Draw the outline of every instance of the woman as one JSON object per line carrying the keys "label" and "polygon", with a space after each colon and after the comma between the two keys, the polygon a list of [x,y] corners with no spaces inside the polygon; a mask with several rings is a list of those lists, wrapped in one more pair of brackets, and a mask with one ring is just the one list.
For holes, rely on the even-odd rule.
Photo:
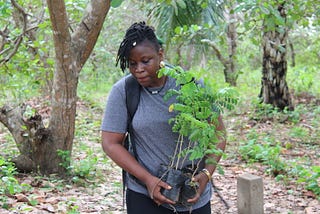
{"label": "woman", "polygon": [[[135,155],[127,151],[123,145],[127,130],[128,118],[126,102],[125,83],[125,77],[118,81],[113,87],[109,95],[102,124],[102,146],[105,153],[118,165],[132,176],[127,176],[126,181],[126,197],[127,213],[132,214],[138,213],[159,214],[176,212],[181,213],[189,213],[190,207],[183,206],[168,198],[162,194],[163,190],[170,190],[172,187],[167,183],[160,179],[159,171],[162,165],[169,165],[170,161],[175,149],[175,144],[178,138],[178,134],[172,132],[172,128],[168,122],[169,119],[175,116],[175,112],[169,112],[168,109],[171,104],[175,102],[175,98],[173,97],[166,101],[162,98],[168,90],[177,87],[174,79],[166,76],[158,77],[158,71],[163,64],[164,56],[164,52],[152,28],[143,22],[135,23],[129,27],[119,49],[117,57],[117,65],[120,61],[120,66],[123,71],[128,68],[130,72],[135,78],[140,85],[140,98],[138,106],[131,123],[132,127],[130,135],[131,139],[135,144]],[[194,177],[194,181],[199,182],[199,187],[196,195],[188,200],[188,204],[192,204],[192,213],[211,214],[210,201],[212,190],[210,183],[211,177],[215,169],[215,165],[210,165],[206,164],[204,169]],[[220,117],[217,130],[225,130]],[[225,141],[223,140],[217,145],[222,151],[225,147]],[[217,163],[221,157],[214,157]],[[187,161],[184,165],[190,164]]]}

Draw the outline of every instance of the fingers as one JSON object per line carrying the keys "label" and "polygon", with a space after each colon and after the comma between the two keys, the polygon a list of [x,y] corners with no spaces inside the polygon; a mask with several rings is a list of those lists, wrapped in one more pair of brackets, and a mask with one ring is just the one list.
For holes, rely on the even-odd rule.
{"label": "fingers", "polygon": [[172,187],[168,184],[162,181],[159,183],[159,187],[161,188],[161,187],[165,189],[170,190]]}
{"label": "fingers", "polygon": [[159,207],[161,204],[161,202],[157,200],[154,200],[154,201]]}
{"label": "fingers", "polygon": [[[154,200],[158,205],[166,203],[171,204],[175,204],[175,202],[167,198],[161,194],[161,188],[167,189],[170,190],[171,188],[171,186],[166,183],[162,181],[160,181],[157,185],[155,189],[154,190],[153,196]],[[161,204],[158,204],[159,203]]]}
{"label": "fingers", "polygon": [[170,204],[174,204],[175,202],[167,198],[161,194],[161,188],[170,190],[171,188],[171,186],[166,183],[162,181],[158,178],[154,177],[155,178],[150,179],[150,183],[147,184],[148,191],[151,198],[152,199],[153,199],[156,204],[159,205],[166,203]]}
{"label": "fingers", "polygon": [[200,196],[200,195],[199,191],[198,191],[195,196],[195,197],[192,198],[187,200],[188,203],[195,203],[199,200]]}
{"label": "fingers", "polygon": [[195,182],[199,182],[200,178],[199,174],[197,175],[193,177],[192,176],[192,181]]}
{"label": "fingers", "polygon": [[[171,205],[175,204],[175,202],[165,197],[161,194],[160,193],[157,197],[157,198],[158,199],[154,199],[155,203],[159,204],[157,205],[166,204],[173,204]],[[156,196],[154,197],[156,198]]]}
{"label": "fingers", "polygon": [[154,193],[161,181],[159,178],[152,176],[151,178],[146,184],[149,194],[152,200],[153,198],[154,200]]}
{"label": "fingers", "polygon": [[198,182],[199,183],[199,187],[196,194],[193,198],[187,200],[187,202],[191,203],[195,203],[199,200],[200,196],[206,187],[206,186],[208,182],[208,178],[204,175],[206,174],[200,173],[198,174],[192,178],[193,183],[194,182]]}

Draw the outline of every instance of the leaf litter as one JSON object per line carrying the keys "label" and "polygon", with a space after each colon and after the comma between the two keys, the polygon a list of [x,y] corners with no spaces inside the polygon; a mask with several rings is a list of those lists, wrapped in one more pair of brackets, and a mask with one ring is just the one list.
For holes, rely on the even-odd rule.
{"label": "leaf litter", "polygon": [[[30,185],[33,189],[16,194],[6,196],[7,209],[0,208],[0,213],[105,213],[125,213],[123,206],[123,202],[121,176],[121,169],[117,166],[103,154],[99,140],[93,140],[87,139],[85,144],[94,150],[95,154],[105,161],[96,165],[101,175],[85,181],[84,185],[80,185],[76,183],[61,181],[57,183],[57,178],[51,178],[41,177],[31,174],[18,174],[16,177],[20,184],[25,184]],[[259,163],[249,164],[241,160],[237,153],[237,147],[239,147],[239,141],[245,141],[245,136],[253,127],[260,133],[269,133],[274,132],[273,120],[259,121],[251,120],[246,113],[242,114],[234,115],[226,118],[226,123],[229,135],[236,136],[235,140],[229,140],[227,150],[227,157],[219,161],[225,174],[214,173],[213,177],[214,187],[214,193],[211,201],[212,209],[212,213],[220,214],[237,213],[237,178],[241,175],[247,173],[253,174],[263,178],[264,194],[264,214],[270,214],[276,213],[283,214],[287,213],[302,214],[313,214],[320,213],[320,204],[313,193],[304,189],[303,185],[299,185],[290,181],[284,182],[280,182],[266,172],[266,167]],[[277,129],[282,131],[277,132],[278,141],[294,143],[294,148],[285,150],[282,153],[285,158],[290,159],[307,155],[311,158],[314,164],[320,164],[317,154],[320,154],[319,145],[319,139],[317,140],[315,150],[303,144],[299,144],[298,139],[291,138],[287,133],[293,128],[291,124],[283,123]],[[74,144],[73,158],[79,160],[87,156],[81,151],[76,149],[77,145]],[[0,127],[0,142],[2,146],[6,143],[5,130]],[[88,110],[86,105],[81,104],[78,115],[86,115]],[[307,127],[311,127],[312,117],[304,117],[302,123]],[[102,111],[95,112],[95,120],[99,121]],[[99,133],[95,130],[96,139],[99,139]]]}

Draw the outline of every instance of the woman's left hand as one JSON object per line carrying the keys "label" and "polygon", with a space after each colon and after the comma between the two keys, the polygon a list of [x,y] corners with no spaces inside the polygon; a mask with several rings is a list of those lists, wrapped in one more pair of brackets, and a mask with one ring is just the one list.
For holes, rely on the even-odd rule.
{"label": "woman's left hand", "polygon": [[199,187],[196,194],[194,198],[188,199],[189,204],[190,203],[195,203],[199,200],[200,196],[205,189],[206,188],[206,184],[209,182],[210,182],[206,174],[205,174],[201,172],[199,173],[195,176],[194,176],[192,181],[197,182],[199,183]]}

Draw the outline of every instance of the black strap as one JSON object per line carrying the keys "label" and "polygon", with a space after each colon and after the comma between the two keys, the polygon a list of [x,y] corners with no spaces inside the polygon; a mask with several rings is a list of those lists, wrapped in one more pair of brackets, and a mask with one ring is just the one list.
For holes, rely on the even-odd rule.
{"label": "black strap", "polygon": [[139,103],[140,97],[140,85],[135,78],[131,75],[130,75],[126,77],[125,82],[126,101],[126,105],[128,110],[128,125],[127,130],[129,130],[130,131],[132,119],[135,113]]}
{"label": "black strap", "polygon": [[125,83],[126,103],[128,119],[127,126],[127,136],[125,142],[125,147],[128,151],[130,149],[130,145],[133,152],[135,157],[136,157],[136,151],[134,143],[130,140],[130,134],[132,130],[132,120],[137,109],[140,99],[140,85],[137,81],[133,75],[126,76]]}
{"label": "black strap", "polygon": [[[124,147],[128,150],[129,150],[131,146],[132,149],[135,157],[136,155],[136,151],[135,146],[132,140],[130,140],[130,133],[132,129],[132,120],[137,109],[140,99],[140,85],[137,81],[133,75],[130,75],[126,77],[125,82],[125,87],[126,103],[128,119],[127,128],[127,133],[126,138],[124,142]],[[124,201],[126,177],[126,173],[123,169],[122,171],[123,191],[123,206],[124,208],[125,201]]]}

